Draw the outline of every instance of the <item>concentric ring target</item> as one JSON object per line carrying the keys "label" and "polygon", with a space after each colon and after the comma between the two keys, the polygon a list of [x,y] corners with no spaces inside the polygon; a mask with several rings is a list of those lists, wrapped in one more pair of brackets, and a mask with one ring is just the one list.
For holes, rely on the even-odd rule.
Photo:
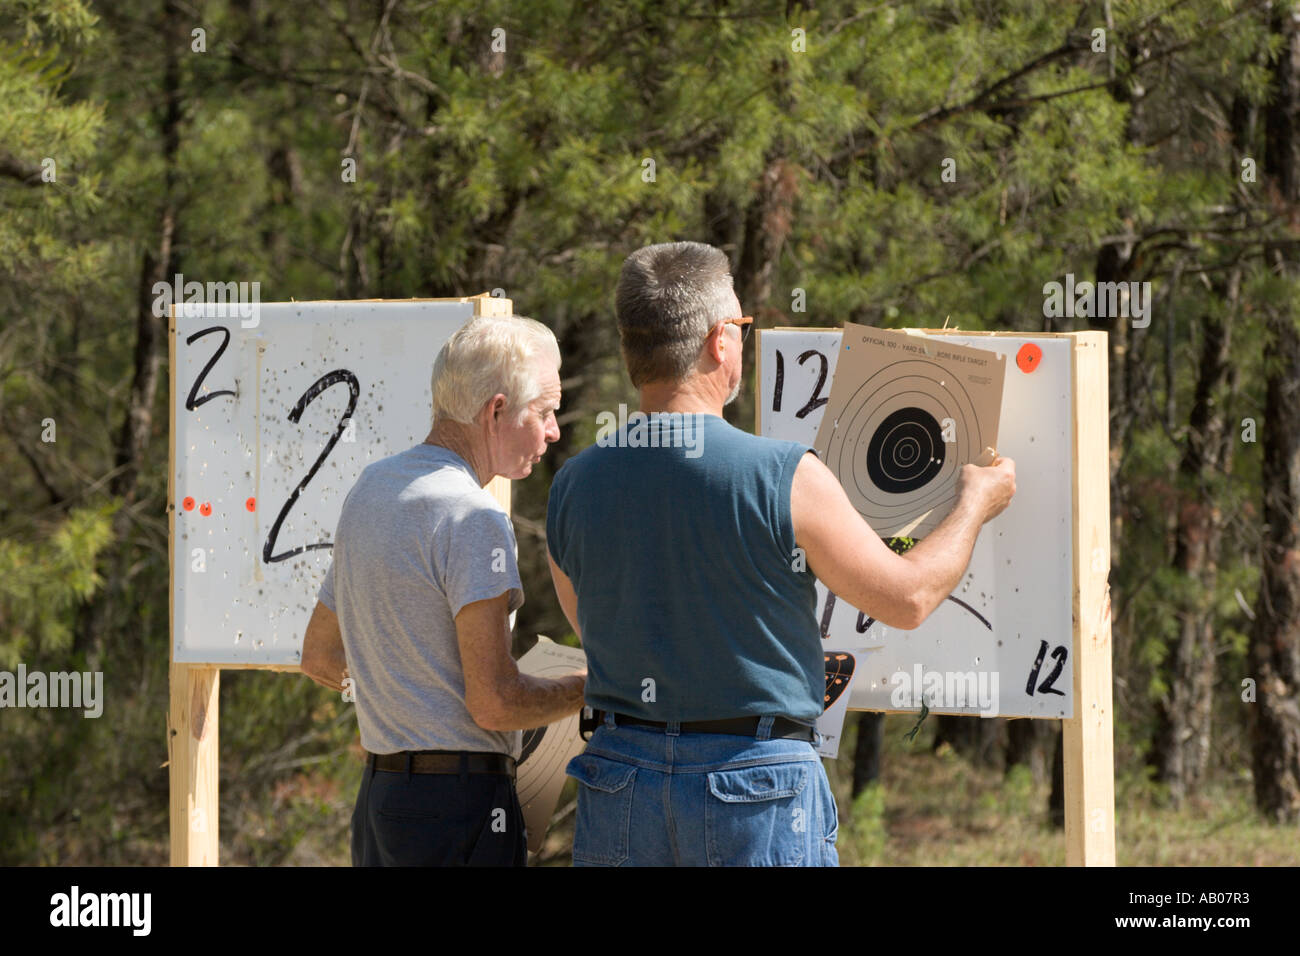
{"label": "concentric ring target", "polygon": [[945,455],[940,424],[922,408],[906,407],[895,411],[886,417],[870,438],[867,450],[866,464],[870,478],[877,487],[889,493],[904,494],[922,488],[940,471]]}
{"label": "concentric ring target", "polygon": [[[869,375],[850,396],[837,418],[827,447],[826,464],[838,475],[853,504],[877,533],[883,536],[906,535],[920,536],[933,528],[955,501],[957,476],[961,463],[973,461],[991,440],[982,434],[972,399],[957,376],[924,359],[909,358],[887,364]],[[931,519],[934,509],[944,509]]]}

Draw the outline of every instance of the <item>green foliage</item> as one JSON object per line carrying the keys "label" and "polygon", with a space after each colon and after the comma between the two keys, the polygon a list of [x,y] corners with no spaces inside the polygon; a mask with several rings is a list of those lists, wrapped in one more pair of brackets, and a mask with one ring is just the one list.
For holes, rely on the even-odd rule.
{"label": "green foliage", "polygon": [[81,602],[88,601],[102,581],[95,567],[98,556],[109,543],[114,506],[76,509],[43,540],[25,542],[9,539],[0,540],[0,669],[12,670],[27,653],[67,651],[71,643],[71,611]]}
{"label": "green foliage", "polygon": [[862,790],[853,801],[849,812],[847,824],[842,826],[840,836],[837,840],[837,848],[841,854],[853,860],[856,865],[889,864],[885,851],[888,837],[885,817],[886,799],[885,788],[880,784],[871,784]]}

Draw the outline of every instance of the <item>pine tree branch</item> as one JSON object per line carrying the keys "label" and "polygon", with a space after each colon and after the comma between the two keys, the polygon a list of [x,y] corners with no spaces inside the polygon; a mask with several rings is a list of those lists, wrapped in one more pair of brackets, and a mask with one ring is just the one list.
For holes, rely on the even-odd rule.
{"label": "pine tree branch", "polygon": [[927,111],[911,124],[910,130],[918,130],[960,114],[983,109],[997,104],[994,98],[997,93],[1020,79],[1053,62],[1078,51],[1080,45],[1067,39],[1065,43],[1037,57],[1021,67],[986,87],[962,104],[949,107],[935,107]]}
{"label": "pine tree branch", "polygon": [[[32,187],[39,187],[50,184],[42,180],[43,166],[36,164],[27,164],[7,151],[0,151],[0,175],[15,180]],[[65,186],[71,186],[76,184],[76,177],[69,173],[63,173],[59,183]]]}

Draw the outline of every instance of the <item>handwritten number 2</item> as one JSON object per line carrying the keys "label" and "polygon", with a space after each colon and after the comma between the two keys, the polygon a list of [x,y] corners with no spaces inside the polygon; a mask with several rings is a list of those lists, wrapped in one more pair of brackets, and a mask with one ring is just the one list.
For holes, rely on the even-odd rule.
{"label": "handwritten number 2", "polygon": [[828,397],[820,397],[821,391],[825,384],[828,372],[829,363],[827,357],[819,351],[809,349],[799,356],[798,362],[802,365],[811,357],[816,356],[821,362],[819,376],[812,396],[809,400],[796,414],[796,418],[803,418],[813,411],[828,403]]}
{"label": "handwritten number 2", "polygon": [[202,384],[204,379],[223,354],[229,343],[231,336],[229,329],[221,326],[215,326],[198,331],[187,337],[186,344],[191,345],[197,340],[214,332],[220,332],[224,337],[218,348],[197,376],[185,402],[185,409],[192,410],[221,395],[229,395],[233,397],[237,394],[229,389],[213,391],[201,397],[196,397],[198,390]]}
{"label": "handwritten number 2", "polygon": [[269,563],[282,561],[309,550],[332,548],[332,542],[319,542],[294,548],[277,554],[273,553],[276,540],[285,517],[339,440],[346,424],[355,410],[360,391],[357,377],[348,370],[340,369],[325,374],[304,392],[288,415],[289,420],[297,425],[306,407],[327,389],[337,384],[347,383],[350,393],[348,404],[334,431],[308,472],[284,503],[271,528],[263,548],[263,562]]}

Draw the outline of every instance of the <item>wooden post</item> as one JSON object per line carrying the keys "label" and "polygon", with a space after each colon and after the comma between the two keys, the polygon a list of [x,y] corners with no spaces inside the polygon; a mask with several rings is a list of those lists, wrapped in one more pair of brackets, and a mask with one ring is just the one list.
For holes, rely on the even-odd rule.
{"label": "wooden post", "polygon": [[171,663],[169,671],[170,701],[168,720],[168,742],[170,797],[171,866],[215,866],[218,862],[218,727],[220,671],[219,667]]}
{"label": "wooden post", "polygon": [[509,515],[512,502],[511,483],[507,478],[496,477],[489,482],[486,488]]}
{"label": "wooden post", "polygon": [[1073,637],[1074,718],[1063,721],[1066,865],[1115,866],[1113,720],[1110,608],[1108,580],[1110,560],[1108,367],[1105,332],[1073,332],[1074,456],[1073,522],[1074,534]]}

